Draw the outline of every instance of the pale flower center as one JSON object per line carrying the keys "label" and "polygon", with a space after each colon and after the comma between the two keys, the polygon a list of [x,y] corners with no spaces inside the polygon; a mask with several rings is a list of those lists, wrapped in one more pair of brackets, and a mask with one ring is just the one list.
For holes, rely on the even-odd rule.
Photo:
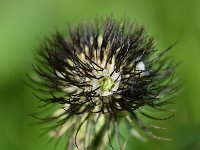
{"label": "pale flower center", "polygon": [[96,77],[102,77],[99,79],[93,79],[91,80],[92,90],[95,90],[98,95],[103,96],[107,96],[112,94],[118,90],[121,79],[121,76],[119,72],[118,73],[114,71],[111,75],[111,70],[105,69],[101,72],[96,73]]}
{"label": "pale flower center", "polygon": [[101,79],[100,80],[99,82],[100,90],[103,92],[111,90],[114,85],[114,81],[111,77],[107,76]]}

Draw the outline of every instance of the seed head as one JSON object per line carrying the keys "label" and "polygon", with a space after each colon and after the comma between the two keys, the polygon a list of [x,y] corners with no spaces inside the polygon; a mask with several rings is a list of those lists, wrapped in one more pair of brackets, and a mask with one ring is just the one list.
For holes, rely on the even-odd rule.
{"label": "seed head", "polygon": [[163,106],[168,104],[176,91],[174,79],[172,75],[176,66],[169,57],[166,57],[166,52],[172,48],[170,47],[161,53],[155,50],[155,43],[153,38],[148,36],[143,27],[136,25],[125,20],[118,22],[112,18],[108,18],[103,25],[97,21],[90,23],[84,23],[76,27],[72,26],[69,31],[70,37],[65,36],[60,33],[57,33],[46,40],[43,47],[40,49],[38,59],[41,65],[34,65],[34,69],[38,77],[29,77],[33,82],[39,91],[46,92],[46,98],[37,97],[44,101],[46,105],[52,106],[55,112],[42,119],[43,123],[52,122],[56,122],[47,132],[53,137],[61,137],[65,134],[69,135],[66,149],[72,149],[76,148],[83,149],[105,149],[109,143],[112,148],[111,138],[116,137],[119,148],[123,149],[125,145],[122,144],[118,126],[120,121],[126,122],[128,130],[136,136],[135,124],[140,127],[148,134],[155,138],[162,139],[149,130],[147,125],[139,118],[140,114],[152,119],[160,119],[150,115],[144,111],[145,106],[157,110],[164,110]]}

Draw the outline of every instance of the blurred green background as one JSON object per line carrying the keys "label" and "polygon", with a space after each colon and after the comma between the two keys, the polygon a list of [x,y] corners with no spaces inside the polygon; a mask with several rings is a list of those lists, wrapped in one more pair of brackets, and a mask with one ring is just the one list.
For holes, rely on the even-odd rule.
{"label": "blurred green background", "polygon": [[[180,81],[184,86],[184,91],[177,97],[173,106],[177,111],[172,119],[165,121],[161,124],[168,129],[160,134],[174,139],[170,142],[166,142],[150,139],[145,143],[141,142],[134,138],[130,138],[127,149],[150,149],[155,150],[159,149],[166,150],[200,150],[200,0],[129,0],[125,0],[121,1],[117,0],[51,0],[0,0],[0,150],[41,150],[54,148],[55,142],[48,143],[48,136],[38,137],[41,133],[40,126],[30,126],[29,124],[33,119],[27,115],[36,111],[38,103],[36,99],[32,94],[32,90],[22,83],[26,73],[32,70],[31,64],[34,62],[34,56],[44,37],[48,36],[56,30],[68,32],[67,25],[79,23],[84,20],[91,20],[97,16],[104,17],[113,14],[115,18],[119,19],[125,16],[131,20],[136,21],[146,26],[149,33],[154,36],[158,42],[158,48],[162,50],[179,39],[179,43],[173,48],[172,57],[182,64],[177,68],[180,76]],[[63,148],[64,140],[58,147],[58,149]]]}

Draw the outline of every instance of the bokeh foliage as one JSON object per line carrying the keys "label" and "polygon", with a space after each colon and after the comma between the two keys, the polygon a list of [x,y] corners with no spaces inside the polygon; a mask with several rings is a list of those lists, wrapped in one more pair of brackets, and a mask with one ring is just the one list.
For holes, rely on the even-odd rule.
{"label": "bokeh foliage", "polygon": [[[164,131],[160,131],[162,135],[173,138],[172,142],[166,142],[150,139],[145,144],[130,136],[127,149],[143,149],[182,150],[196,150],[200,149],[200,58],[200,0],[168,0],[164,1],[160,0],[97,0],[6,0],[0,0],[0,150],[35,150],[54,149],[55,142],[48,142],[47,136],[37,137],[42,133],[39,126],[31,126],[30,123],[34,120],[27,115],[37,110],[38,102],[32,94],[32,90],[21,82],[25,79],[25,73],[29,73],[32,69],[31,65],[34,61],[36,51],[40,46],[44,38],[57,30],[67,33],[68,28],[68,24],[75,24],[84,21],[92,20],[96,17],[104,17],[112,15],[118,19],[126,17],[141,24],[145,25],[149,33],[154,36],[158,42],[158,49],[161,50],[178,40],[179,41],[173,49],[172,54],[173,59],[181,63],[177,71],[180,76],[180,83],[183,84],[183,92],[175,99],[175,103],[172,107],[177,109],[176,116],[169,120],[162,122],[154,122],[168,128]],[[64,138],[57,148],[62,148],[66,142]],[[122,125],[122,131],[128,133]]]}

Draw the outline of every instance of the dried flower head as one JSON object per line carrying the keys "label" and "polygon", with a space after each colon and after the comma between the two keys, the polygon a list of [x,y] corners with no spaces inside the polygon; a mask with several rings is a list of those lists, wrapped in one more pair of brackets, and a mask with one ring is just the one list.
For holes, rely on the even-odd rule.
{"label": "dried flower head", "polygon": [[146,133],[157,139],[163,139],[154,135],[148,128],[148,126],[137,116],[143,115],[149,118],[156,119],[160,119],[150,115],[143,110],[144,106],[152,108],[156,110],[164,110],[163,106],[169,103],[175,91],[174,84],[174,80],[172,76],[175,66],[165,54],[171,47],[160,53],[155,50],[155,44],[154,39],[145,34],[144,28],[128,22],[124,20],[119,23],[112,18],[108,18],[105,22],[105,25],[101,25],[96,21],[92,23],[84,23],[76,27],[71,27],[70,32],[70,36],[66,37],[59,33],[56,34],[46,40],[44,45],[39,52],[38,60],[41,65],[34,65],[34,69],[38,76],[30,77],[35,85],[33,86],[39,90],[47,93],[45,98],[37,95],[45,104],[53,106],[54,112],[41,119],[43,123],[55,122],[47,131],[53,137],[61,137],[65,134],[69,135],[66,149],[105,149],[109,144],[112,148],[111,139],[115,137],[120,149],[124,148],[119,130],[119,122],[122,120],[126,122],[128,130],[136,136],[138,136],[135,129],[134,125],[141,127]]}

